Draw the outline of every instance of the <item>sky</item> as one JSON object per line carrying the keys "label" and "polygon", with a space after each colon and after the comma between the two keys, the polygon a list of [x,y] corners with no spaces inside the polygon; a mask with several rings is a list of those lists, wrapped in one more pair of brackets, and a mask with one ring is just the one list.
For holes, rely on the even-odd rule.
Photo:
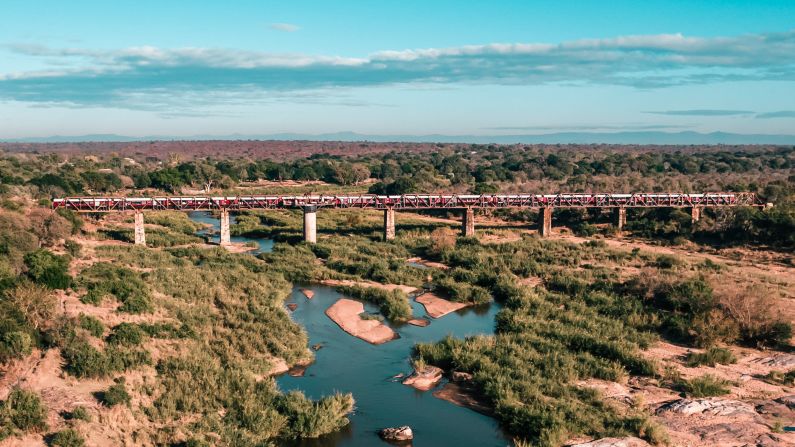
{"label": "sky", "polygon": [[0,139],[61,135],[114,134],[131,136],[262,135],[281,133],[313,134],[355,132],[367,135],[504,135],[566,132],[681,131],[795,135],[795,0],[537,1],[263,1],[84,1],[2,0],[0,16]]}

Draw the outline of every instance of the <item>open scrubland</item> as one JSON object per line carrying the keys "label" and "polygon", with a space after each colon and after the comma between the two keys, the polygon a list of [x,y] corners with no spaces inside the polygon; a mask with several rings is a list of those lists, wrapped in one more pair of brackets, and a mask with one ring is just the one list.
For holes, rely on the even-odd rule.
{"label": "open scrubland", "polygon": [[[0,445],[265,445],[321,436],[344,427],[357,397],[338,393],[317,400],[279,390],[272,375],[313,361],[305,331],[291,320],[283,302],[295,283],[333,283],[349,298],[376,304],[384,324],[400,324],[413,318],[408,289],[427,288],[446,301],[467,306],[499,302],[495,334],[417,345],[410,355],[418,372],[433,365],[460,384],[459,396],[447,397],[493,415],[519,445],[570,445],[608,437],[636,437],[655,445],[790,445],[795,439],[785,428],[795,420],[795,358],[791,328],[795,321],[795,149],[758,147],[686,149],[452,146],[430,150],[344,156],[324,154],[293,160],[180,158],[130,153],[4,153],[0,168]],[[631,210],[626,232],[617,235],[610,215],[596,210],[557,210],[555,218],[556,235],[546,240],[537,236],[532,209],[477,213],[477,238],[460,238],[456,213],[397,213],[397,239],[382,242],[381,213],[361,210],[320,211],[318,244],[303,244],[299,211],[253,211],[238,215],[232,234],[274,239],[274,251],[254,256],[214,246],[195,234],[202,227],[178,212],[147,213],[147,248],[133,246],[131,215],[82,216],[48,210],[49,198],[65,194],[191,193],[204,190],[211,193],[401,192],[709,191],[750,189],[776,205],[769,209],[708,210],[697,224],[682,210]],[[416,268],[417,258],[431,268]]]}

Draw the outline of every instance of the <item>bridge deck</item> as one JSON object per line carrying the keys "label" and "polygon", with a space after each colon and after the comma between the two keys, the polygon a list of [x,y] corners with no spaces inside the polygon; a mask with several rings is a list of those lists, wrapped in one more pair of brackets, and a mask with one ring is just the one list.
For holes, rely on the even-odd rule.
{"label": "bridge deck", "polygon": [[79,212],[115,212],[145,210],[214,210],[285,209],[311,206],[324,208],[407,209],[503,208],[582,207],[611,208],[632,207],[703,207],[758,206],[762,205],[754,193],[741,192],[729,193],[720,192],[692,194],[677,193],[589,194],[494,194],[472,195],[448,194],[360,195],[292,195],[210,196],[110,197],[71,197],[53,200],[52,208],[64,208]]}

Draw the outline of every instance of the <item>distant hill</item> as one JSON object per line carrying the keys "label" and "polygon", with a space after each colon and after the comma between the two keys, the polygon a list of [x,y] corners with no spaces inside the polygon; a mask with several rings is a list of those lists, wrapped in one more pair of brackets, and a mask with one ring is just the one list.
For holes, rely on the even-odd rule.
{"label": "distant hill", "polygon": [[767,134],[741,134],[721,132],[703,133],[688,131],[678,132],[638,131],[634,132],[566,132],[530,135],[526,134],[514,135],[442,135],[438,134],[422,135],[368,135],[351,132],[344,132],[320,134],[306,134],[284,133],[257,135],[204,135],[182,136],[156,136],[134,137],[111,134],[96,134],[92,135],[36,137],[15,139],[0,139],[0,141],[12,143],[65,143],[88,142],[125,142],[190,140],[194,141],[221,140],[270,140],[293,141],[345,141],[396,142],[506,144],[518,143],[533,144],[657,144],[661,145],[718,144],[763,144],[786,145],[795,144],[795,135]]}

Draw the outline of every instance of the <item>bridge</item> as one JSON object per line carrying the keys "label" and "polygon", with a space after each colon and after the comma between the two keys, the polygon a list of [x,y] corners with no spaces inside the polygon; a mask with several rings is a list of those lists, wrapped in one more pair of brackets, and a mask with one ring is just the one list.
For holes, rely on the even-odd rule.
{"label": "bridge", "polygon": [[692,221],[699,221],[703,207],[763,206],[754,193],[742,192],[693,193],[644,193],[622,194],[597,193],[529,194],[487,194],[475,195],[453,194],[353,195],[283,195],[227,196],[99,197],[70,197],[52,200],[52,209],[67,209],[82,213],[133,212],[135,217],[135,244],[145,245],[145,236],[143,211],[172,210],[181,211],[220,211],[220,244],[230,244],[229,211],[281,209],[302,209],[304,213],[304,240],[314,244],[317,239],[316,212],[324,208],[346,208],[375,209],[384,210],[384,239],[389,240],[395,237],[395,210],[452,209],[462,210],[462,234],[471,238],[475,233],[474,208],[539,208],[539,232],[544,238],[552,233],[552,213],[554,208],[610,208],[616,210],[617,227],[620,232],[626,223],[626,209],[631,208],[690,208]]}

